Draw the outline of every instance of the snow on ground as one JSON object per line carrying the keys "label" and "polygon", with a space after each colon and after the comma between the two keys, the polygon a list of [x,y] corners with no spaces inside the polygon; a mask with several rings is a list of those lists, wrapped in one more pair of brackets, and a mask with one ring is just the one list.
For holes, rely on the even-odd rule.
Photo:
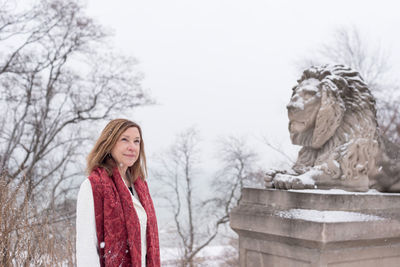
{"label": "snow on ground", "polygon": [[[196,259],[200,259],[201,263],[199,266],[209,267],[214,267],[222,264],[224,260],[226,255],[234,252],[234,248],[230,246],[214,245],[216,246],[208,246],[203,249],[198,253]],[[176,266],[176,262],[181,256],[181,252],[179,248],[160,248],[160,254],[162,266]]]}
{"label": "snow on ground", "polygon": [[350,222],[371,221],[375,221],[384,220],[384,218],[382,217],[366,214],[354,212],[342,211],[324,211],[301,209],[291,209],[287,211],[277,211],[275,214],[281,217],[286,218],[299,219],[308,221],[321,222],[331,223],[336,222]]}

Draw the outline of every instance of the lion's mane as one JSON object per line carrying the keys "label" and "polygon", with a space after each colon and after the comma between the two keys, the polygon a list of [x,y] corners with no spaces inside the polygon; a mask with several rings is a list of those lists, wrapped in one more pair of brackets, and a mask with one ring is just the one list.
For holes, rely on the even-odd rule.
{"label": "lion's mane", "polygon": [[376,116],[375,100],[359,73],[343,65],[326,65],[317,67],[312,67],[304,71],[302,76],[293,90],[296,90],[302,81],[313,78],[319,80],[318,88],[321,94],[321,105],[316,118],[314,128],[303,135],[301,141],[302,148],[299,153],[298,159],[293,169],[299,173],[304,173],[309,167],[320,166],[334,179],[347,180],[356,180],[364,178],[367,182],[369,177],[376,169],[376,159],[379,149],[379,135]]}

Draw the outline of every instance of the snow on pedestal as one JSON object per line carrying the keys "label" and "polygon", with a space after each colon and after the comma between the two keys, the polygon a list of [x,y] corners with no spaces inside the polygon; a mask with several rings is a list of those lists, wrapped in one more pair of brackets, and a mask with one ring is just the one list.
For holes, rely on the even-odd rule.
{"label": "snow on pedestal", "polygon": [[371,190],[365,193],[348,192],[341,190],[294,190],[286,191],[282,190],[245,188],[242,192],[242,198],[240,204],[231,212],[230,225],[239,235],[240,262],[242,267],[247,266],[267,267],[292,266],[344,266],[349,267],[360,266],[365,267],[374,266],[399,266],[400,258],[400,194],[386,194]]}

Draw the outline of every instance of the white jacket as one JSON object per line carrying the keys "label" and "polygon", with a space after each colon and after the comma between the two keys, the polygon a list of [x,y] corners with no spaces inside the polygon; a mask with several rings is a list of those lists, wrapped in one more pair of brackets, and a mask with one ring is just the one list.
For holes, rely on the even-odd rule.
{"label": "white jacket", "polygon": [[[87,179],[81,184],[77,199],[76,234],[76,251],[77,267],[100,267],[100,263],[98,249],[98,242],[97,238],[95,216],[93,194],[90,181]],[[139,219],[141,236],[141,249],[142,267],[146,267],[146,233],[147,215],[137,196],[137,192],[133,189],[132,201]]]}

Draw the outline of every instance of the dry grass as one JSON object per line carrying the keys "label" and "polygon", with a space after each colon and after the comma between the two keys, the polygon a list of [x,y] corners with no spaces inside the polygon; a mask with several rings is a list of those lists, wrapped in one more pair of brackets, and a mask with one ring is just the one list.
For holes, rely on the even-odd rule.
{"label": "dry grass", "polygon": [[4,178],[0,177],[0,266],[6,267],[13,266],[75,266],[75,227],[71,222],[71,217],[61,217],[56,214],[60,214],[53,210],[42,210],[38,203],[26,198],[27,194],[25,185],[15,186],[6,183]]}

